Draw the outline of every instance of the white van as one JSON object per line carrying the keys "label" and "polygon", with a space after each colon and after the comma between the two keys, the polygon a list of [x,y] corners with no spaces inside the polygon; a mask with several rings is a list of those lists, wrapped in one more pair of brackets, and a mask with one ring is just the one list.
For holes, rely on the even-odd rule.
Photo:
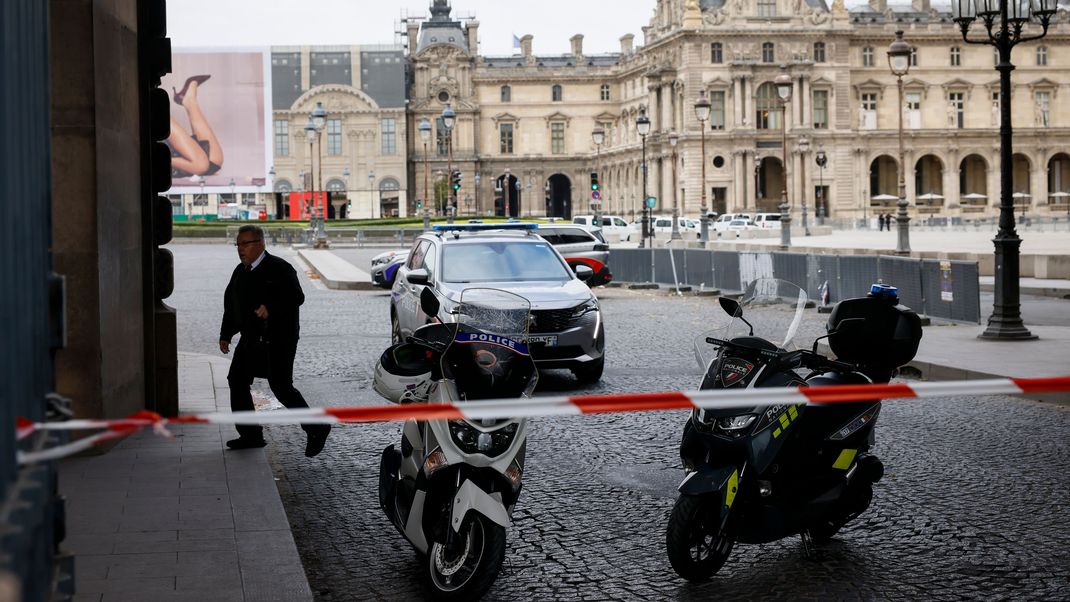
{"label": "white van", "polygon": [[723,232],[729,230],[729,224],[734,220],[743,220],[749,223],[753,221],[750,213],[727,213],[719,216],[713,224],[713,230],[716,232]]}
{"label": "white van", "polygon": [[593,215],[582,215],[573,217],[572,223],[590,227],[601,227],[604,234],[616,235],[622,240],[628,236],[630,230],[629,225],[622,217],[614,215],[603,215],[601,218],[601,224],[596,224],[595,219]]}
{"label": "white van", "polygon": [[778,213],[759,213],[754,216],[754,224],[759,229],[781,229],[781,215]]}

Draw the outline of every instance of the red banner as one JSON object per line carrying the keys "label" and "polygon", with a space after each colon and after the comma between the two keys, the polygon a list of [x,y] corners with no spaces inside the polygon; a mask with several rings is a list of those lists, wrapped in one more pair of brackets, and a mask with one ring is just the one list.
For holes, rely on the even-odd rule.
{"label": "red banner", "polygon": [[290,220],[307,221],[313,216],[316,209],[320,211],[319,215],[326,217],[328,214],[328,192],[316,192],[314,201],[312,192],[290,192],[288,201],[289,205],[289,213],[288,217]]}

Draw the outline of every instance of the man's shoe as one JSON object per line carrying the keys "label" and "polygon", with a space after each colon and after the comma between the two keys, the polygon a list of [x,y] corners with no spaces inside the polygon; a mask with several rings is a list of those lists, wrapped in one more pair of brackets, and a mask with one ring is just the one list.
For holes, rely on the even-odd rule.
{"label": "man's shoe", "polygon": [[262,448],[266,446],[266,441],[262,438],[256,439],[240,437],[226,442],[227,447],[234,450],[241,449],[245,449]]}
{"label": "man's shoe", "polygon": [[320,453],[323,449],[328,435],[331,429],[331,425],[319,425],[312,428],[308,433],[306,448],[305,453],[306,457],[314,457]]}

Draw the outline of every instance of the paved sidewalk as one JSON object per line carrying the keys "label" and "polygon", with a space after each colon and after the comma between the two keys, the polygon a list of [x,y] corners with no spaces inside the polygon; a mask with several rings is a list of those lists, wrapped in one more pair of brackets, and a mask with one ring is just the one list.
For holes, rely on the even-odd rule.
{"label": "paved sidewalk", "polygon": [[[1027,294],[1066,299],[1070,299],[1070,280],[1059,279],[1019,278],[1019,292],[1023,295]],[[994,292],[994,276],[982,276],[978,278],[981,292]]]}
{"label": "paved sidewalk", "polygon": [[[264,449],[225,451],[224,442],[235,434],[229,425],[183,425],[173,428],[173,441],[144,430],[126,439],[102,456],[68,458],[60,463],[60,493],[67,498],[67,536],[61,546],[75,555],[76,600],[105,602],[147,600],[204,602],[208,600],[247,601],[294,601],[313,599]],[[225,376],[230,364],[225,358],[179,353],[180,411],[185,414],[229,409],[229,392]]]}
{"label": "paved sidewalk", "polygon": [[372,284],[370,274],[362,270],[328,250],[319,250],[303,249],[297,252],[302,259],[328,288],[339,290],[374,290],[377,288]]}

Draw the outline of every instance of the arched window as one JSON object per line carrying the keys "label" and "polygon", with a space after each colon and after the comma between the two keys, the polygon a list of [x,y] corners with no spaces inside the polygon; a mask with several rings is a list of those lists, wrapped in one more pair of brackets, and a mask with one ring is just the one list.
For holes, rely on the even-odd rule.
{"label": "arched window", "polygon": [[775,85],[771,82],[767,82],[758,87],[755,107],[756,109],[756,118],[755,122],[758,129],[780,129],[781,123],[783,106],[779,101]]}
{"label": "arched window", "polygon": [[336,178],[328,181],[327,186],[327,190],[330,192],[345,192],[346,188],[345,183],[341,180]]}
{"label": "arched window", "polygon": [[560,85],[554,85],[552,88],[552,102],[558,102],[562,101],[562,89]]}
{"label": "arched window", "polygon": [[389,177],[383,179],[380,183],[379,188],[380,191],[393,191],[400,190],[400,185],[397,179]]}
{"label": "arched window", "polygon": [[813,61],[816,63],[824,63],[826,60],[826,46],[824,42],[818,41],[813,44]]}
{"label": "arched window", "polygon": [[400,186],[398,180],[391,177],[386,177],[381,180],[379,185],[380,197],[380,202],[379,215],[382,217],[399,217]]}
{"label": "arched window", "polygon": [[278,193],[287,193],[292,192],[293,188],[292,184],[288,180],[280,179],[275,181],[274,187],[274,191]]}
{"label": "arched window", "polygon": [[762,63],[771,63],[775,62],[775,57],[774,44],[771,42],[764,42],[762,45]]}
{"label": "arched window", "polygon": [[511,102],[511,87],[508,85],[501,86],[500,96],[501,102]]}

